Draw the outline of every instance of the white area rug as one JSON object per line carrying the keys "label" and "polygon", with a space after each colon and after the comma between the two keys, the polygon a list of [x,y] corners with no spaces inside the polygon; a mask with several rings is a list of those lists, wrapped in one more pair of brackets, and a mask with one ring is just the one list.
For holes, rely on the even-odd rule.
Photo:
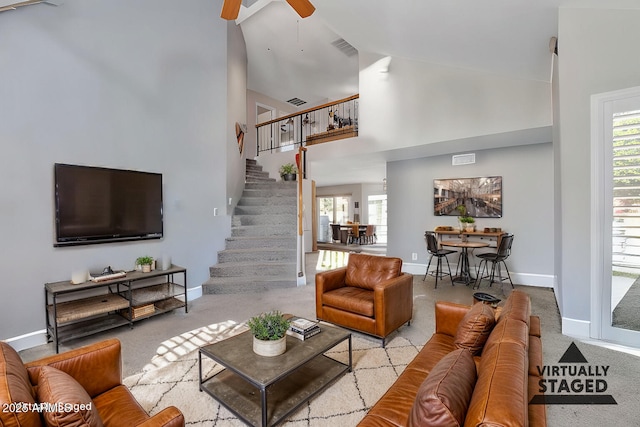
{"label": "white area rug", "polygon": [[[242,422],[205,392],[200,392],[198,382],[198,347],[235,335],[247,329],[245,325],[229,321],[219,324],[214,324],[191,331],[163,342],[154,357],[141,373],[128,377],[124,381],[144,409],[152,415],[170,405],[176,406],[184,413],[187,426],[245,426]],[[405,338],[397,336],[388,342],[386,348],[382,348],[379,341],[362,337],[354,334],[352,339],[353,357],[353,371],[342,376],[321,394],[301,407],[282,424],[289,426],[355,426],[364,416],[368,410],[394,382],[399,375],[420,350]],[[327,354],[346,363],[348,359],[348,346],[346,341]],[[209,376],[222,368],[210,360],[203,359],[203,371]]]}

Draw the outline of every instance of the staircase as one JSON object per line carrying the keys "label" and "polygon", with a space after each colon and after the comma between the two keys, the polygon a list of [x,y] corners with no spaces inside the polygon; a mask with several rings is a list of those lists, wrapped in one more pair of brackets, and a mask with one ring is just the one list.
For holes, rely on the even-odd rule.
{"label": "staircase", "polygon": [[296,182],[277,182],[261,169],[255,160],[247,159],[245,188],[232,217],[231,237],[226,239],[226,249],[218,253],[218,264],[210,268],[210,279],[202,285],[204,294],[244,293],[297,286],[296,255],[296,231],[297,211]]}

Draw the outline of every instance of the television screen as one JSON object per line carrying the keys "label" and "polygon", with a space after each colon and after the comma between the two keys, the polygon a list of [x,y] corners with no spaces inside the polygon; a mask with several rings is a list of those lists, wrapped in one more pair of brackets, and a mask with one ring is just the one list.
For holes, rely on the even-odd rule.
{"label": "television screen", "polygon": [[55,211],[56,241],[54,246],[62,246],[145,239],[162,238],[163,232],[162,174],[154,173],[64,164],[55,164],[54,172],[55,190]]}

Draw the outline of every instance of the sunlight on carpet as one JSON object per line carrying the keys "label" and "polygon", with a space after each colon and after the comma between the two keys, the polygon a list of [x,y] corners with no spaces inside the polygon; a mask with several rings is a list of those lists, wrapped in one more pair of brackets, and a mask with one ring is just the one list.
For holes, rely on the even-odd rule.
{"label": "sunlight on carpet", "polygon": [[316,270],[321,271],[330,270],[346,266],[348,261],[349,253],[347,252],[335,251],[323,250],[319,250],[318,261],[317,260]]}
{"label": "sunlight on carpet", "polygon": [[[198,347],[238,334],[247,329],[245,325],[228,321],[222,323],[205,326],[170,339],[162,343],[158,349],[158,353],[140,373],[130,376],[123,381],[146,411],[153,414],[171,405],[178,407],[184,413],[187,426],[240,426],[245,425],[209,395],[199,391],[199,380]],[[298,426],[355,425],[362,419],[368,410],[394,382],[407,365],[416,355],[420,349],[404,337],[394,337],[383,349],[378,341],[354,334],[352,338],[352,350],[353,370],[338,379],[329,388],[301,407],[283,423],[289,426]],[[325,354],[344,363],[348,363],[348,343],[343,342]],[[202,361],[203,376],[208,377],[221,370],[221,366],[206,357]]]}

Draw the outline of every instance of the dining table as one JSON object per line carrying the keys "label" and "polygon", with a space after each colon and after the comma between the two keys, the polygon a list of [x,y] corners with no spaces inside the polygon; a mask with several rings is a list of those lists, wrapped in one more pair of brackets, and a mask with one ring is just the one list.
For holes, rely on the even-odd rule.
{"label": "dining table", "polygon": [[474,279],[471,275],[468,256],[468,250],[490,246],[488,242],[471,241],[453,240],[445,240],[439,243],[443,246],[460,248],[461,250],[459,266],[460,274],[452,279],[454,282],[466,284],[468,286]]}
{"label": "dining table", "polygon": [[359,236],[361,233],[366,231],[367,224],[352,223],[354,224],[340,224],[340,242],[345,244],[349,243],[348,238],[350,231],[353,236]]}

